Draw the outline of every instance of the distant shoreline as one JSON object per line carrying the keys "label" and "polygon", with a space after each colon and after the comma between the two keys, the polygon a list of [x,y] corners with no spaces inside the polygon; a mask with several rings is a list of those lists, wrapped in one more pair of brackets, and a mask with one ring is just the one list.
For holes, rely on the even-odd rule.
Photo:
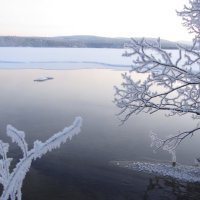
{"label": "distant shoreline", "polygon": [[[49,37],[30,37],[10,36],[0,36],[0,47],[36,47],[51,48],[49,47],[56,48],[114,48],[119,49],[124,48],[124,44],[128,43],[132,40],[129,38],[113,38],[94,36],[71,36]],[[166,40],[161,40],[161,44],[162,48],[167,49],[177,49],[177,47],[176,42],[174,42]],[[154,42],[157,40],[154,38],[147,38],[148,42]],[[139,40],[142,38],[135,38],[133,39]]]}

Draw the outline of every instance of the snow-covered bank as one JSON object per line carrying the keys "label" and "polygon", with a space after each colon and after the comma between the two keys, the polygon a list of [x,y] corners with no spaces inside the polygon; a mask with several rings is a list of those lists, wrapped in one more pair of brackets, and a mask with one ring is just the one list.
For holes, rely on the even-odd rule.
{"label": "snow-covered bank", "polygon": [[1,47],[0,50],[0,69],[72,69],[95,68],[122,69],[130,69],[131,63],[131,59],[122,57],[123,52],[124,54],[124,49],[107,49],[85,48],[35,48],[11,47],[7,48]]}
{"label": "snow-covered bank", "polygon": [[117,166],[130,169],[135,171],[142,172],[159,175],[160,176],[175,178],[175,179],[186,182],[200,182],[200,168],[195,166],[182,165],[180,164],[176,165],[176,167],[174,167],[170,164],[172,163],[159,163],[136,161],[113,161],[111,163]]}

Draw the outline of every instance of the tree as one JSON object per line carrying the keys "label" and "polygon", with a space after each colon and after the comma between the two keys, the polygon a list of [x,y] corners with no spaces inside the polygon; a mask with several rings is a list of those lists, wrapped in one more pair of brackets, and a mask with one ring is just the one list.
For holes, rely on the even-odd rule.
{"label": "tree", "polygon": [[[149,42],[144,39],[140,41],[132,39],[132,42],[126,45],[128,51],[123,55],[133,57],[133,65],[132,70],[128,73],[122,74],[123,80],[122,87],[116,87],[115,99],[114,102],[121,110],[119,114],[123,116],[122,123],[128,120],[130,116],[143,112],[152,114],[162,110],[169,112],[168,116],[178,115],[182,115],[190,113],[194,119],[200,119],[200,50],[199,46],[200,30],[200,0],[190,0],[188,6],[185,5],[183,11],[176,13],[183,18],[184,25],[188,28],[190,32],[194,34],[193,44],[189,47],[182,46],[177,44],[179,54],[175,58],[173,54],[166,50],[162,50],[160,39],[155,42]],[[198,125],[194,129],[180,133],[166,139],[159,139],[155,133],[151,134],[152,141],[152,145],[158,149],[162,148],[172,154],[174,165],[176,161],[176,156],[175,151],[178,145],[186,138],[193,135],[195,133],[200,130],[200,126]],[[145,80],[135,81],[132,72],[137,73],[144,74]],[[155,86],[161,88],[159,91],[155,91]]]}

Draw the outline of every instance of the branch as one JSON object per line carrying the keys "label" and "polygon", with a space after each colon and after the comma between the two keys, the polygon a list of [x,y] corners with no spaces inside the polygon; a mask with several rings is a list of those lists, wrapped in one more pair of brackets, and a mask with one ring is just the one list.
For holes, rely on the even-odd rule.
{"label": "branch", "polygon": [[200,22],[199,24],[200,16],[200,4],[199,0],[192,0],[194,1],[189,1],[189,6],[186,6],[185,4],[183,11],[177,11],[177,14],[182,17],[183,21],[183,25],[186,26],[191,33],[195,33],[197,37],[198,36],[200,35]]}
{"label": "branch", "polygon": [[[6,176],[1,175],[4,174],[4,170],[7,170],[9,166],[6,166],[0,167],[0,173],[1,177],[0,178],[1,182],[3,185],[3,192],[0,198],[0,200],[7,200],[10,198],[11,200],[15,200],[16,199],[21,200],[21,190],[22,184],[27,172],[28,172],[31,165],[32,161],[38,158],[47,153],[47,152],[57,148],[60,147],[61,144],[66,142],[67,140],[71,140],[73,136],[79,133],[82,122],[82,119],[79,117],[77,117],[74,122],[71,126],[67,127],[62,131],[55,134],[43,143],[44,142],[38,141],[38,140],[34,142],[34,147],[25,154],[24,152],[23,157],[17,164],[15,168],[13,169],[12,173],[7,173],[6,171]],[[27,144],[24,139],[25,135],[25,133],[21,134],[22,132],[9,125],[7,129],[8,133],[7,133],[22,149],[23,152],[24,150],[24,145],[23,147],[21,141],[23,137],[23,143]],[[0,163],[0,166],[2,162],[5,166],[8,162],[7,161],[8,144],[0,142],[0,154],[2,155],[3,159]]]}
{"label": "branch", "polygon": [[160,149],[162,149],[169,152],[171,155],[172,153],[172,161],[175,162],[176,162],[176,157],[175,153],[177,146],[186,138],[191,137],[195,134],[194,133],[200,130],[200,127],[198,127],[189,131],[185,131],[178,134],[174,136],[171,136],[166,139],[162,139],[158,138],[157,134],[156,134],[152,132],[150,134],[151,142],[151,147],[152,147],[156,148],[153,150],[156,151]]}
{"label": "branch", "polygon": [[[134,65],[131,72],[146,74],[144,80],[137,81],[133,79],[132,75],[126,73],[122,75],[124,81],[121,88],[115,87],[116,91],[115,95],[116,97],[114,101],[117,106],[121,109],[120,114],[126,115],[122,121],[126,121],[133,113],[137,114],[143,111],[149,113],[153,113],[159,110],[167,110],[171,112],[171,115],[178,114],[184,114],[188,113],[195,114],[196,116],[200,115],[200,72],[191,69],[186,67],[187,65],[195,63],[200,59],[199,53],[194,52],[190,49],[180,47],[179,51],[179,55],[176,60],[172,59],[172,54],[160,49],[159,39],[156,44],[150,44],[143,39],[140,41],[132,40],[132,43],[126,46],[130,49],[130,53],[126,52],[126,56],[131,56],[135,57],[133,61]],[[192,50],[196,44],[195,40]],[[183,57],[185,63],[183,65]],[[195,60],[192,59],[196,56]]]}

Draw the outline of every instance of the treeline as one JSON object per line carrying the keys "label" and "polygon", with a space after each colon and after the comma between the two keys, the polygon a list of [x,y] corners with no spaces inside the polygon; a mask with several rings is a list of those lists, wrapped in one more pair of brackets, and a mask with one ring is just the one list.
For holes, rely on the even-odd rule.
{"label": "treeline", "polygon": [[[48,47],[79,48],[123,48],[126,43],[130,42],[130,38],[112,38],[93,36],[77,36],[45,37],[29,37],[7,36],[0,36],[0,47]],[[176,43],[169,41],[165,40],[161,40],[161,44],[163,48],[170,49],[175,49],[177,48]],[[151,42],[155,41],[156,40],[152,38],[146,39]],[[141,38],[137,38],[135,39],[139,39]]]}

